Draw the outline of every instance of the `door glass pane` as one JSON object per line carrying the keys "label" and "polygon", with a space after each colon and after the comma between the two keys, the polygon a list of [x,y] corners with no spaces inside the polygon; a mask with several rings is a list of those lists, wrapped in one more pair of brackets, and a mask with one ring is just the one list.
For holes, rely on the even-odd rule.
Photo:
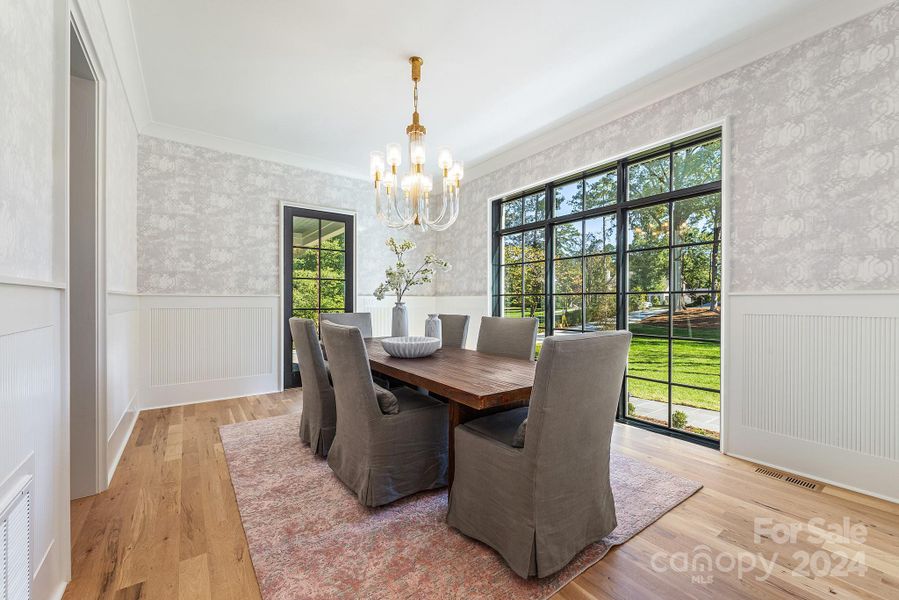
{"label": "door glass pane", "polygon": [[614,254],[609,255],[603,255],[589,256],[585,258],[586,280],[586,292],[592,292],[596,293],[605,292],[609,292],[613,293],[617,291],[616,286],[617,277],[616,268],[616,259]]}
{"label": "door glass pane", "polygon": [[585,179],[585,209],[587,210],[616,203],[617,193],[617,173],[615,170],[607,172]]}
{"label": "door glass pane", "polygon": [[599,295],[587,295],[585,308],[586,318],[585,330],[590,331],[595,331],[599,330],[608,331],[616,329],[616,296],[613,294],[603,294]]}
{"label": "door glass pane", "polygon": [[672,385],[672,424],[674,428],[716,439],[720,438],[720,393],[693,389]]}
{"label": "door glass pane", "polygon": [[574,256],[580,256],[583,250],[582,221],[571,223],[567,223],[556,225],[554,229],[554,256],[558,258]]}
{"label": "door glass pane", "polygon": [[568,259],[558,260],[554,262],[554,293],[581,293],[583,289],[582,258]]}
{"label": "door glass pane", "polygon": [[304,217],[293,217],[293,246],[302,247],[317,247],[319,244],[319,219]]}
{"label": "door glass pane", "polygon": [[720,203],[720,194],[717,193],[678,201],[674,203],[674,244],[681,244],[703,242],[711,242],[720,237],[721,208]]}
{"label": "door glass pane", "polygon": [[522,208],[523,204],[521,199],[516,199],[502,204],[502,228],[508,228],[517,226],[522,224]]}
{"label": "door glass pane", "polygon": [[627,193],[629,200],[642,198],[664,193],[669,191],[669,179],[670,171],[669,156],[665,155],[657,158],[650,159],[628,166],[627,171],[628,180]]}
{"label": "door glass pane", "polygon": [[515,233],[517,234],[506,235],[502,237],[502,262],[505,263],[520,262],[522,254],[522,233]]}
{"label": "door glass pane", "polygon": [[343,311],[345,303],[345,282],[341,280],[322,280],[320,284],[321,288],[321,304],[322,308],[331,310],[333,312]]}
{"label": "door glass pane", "polygon": [[711,182],[721,180],[721,140],[718,139],[701,144],[692,146],[675,151],[673,155],[673,181],[674,189],[680,189]]}
{"label": "door glass pane", "polygon": [[581,331],[583,322],[582,307],[582,295],[561,295],[559,296],[554,296],[554,328]]}
{"label": "door glass pane", "polygon": [[338,251],[330,251],[322,250],[320,254],[321,268],[321,278],[344,279],[345,275],[345,253]]}
{"label": "door glass pane", "polygon": [[540,192],[525,197],[523,200],[524,210],[524,223],[530,223],[545,219],[545,192]]}
{"label": "door glass pane", "polygon": [[617,245],[617,231],[616,222],[617,220],[615,215],[605,215],[600,217],[585,220],[584,225],[585,230],[584,249],[584,254],[590,254],[615,252]]}
{"label": "door glass pane", "polygon": [[583,211],[583,181],[579,180],[567,184],[554,186],[554,204],[555,216],[561,216]]}
{"label": "door glass pane", "polygon": [[672,382],[692,386],[708,388],[716,390],[720,389],[720,345],[716,342],[710,342],[687,340],[672,340]]}
{"label": "door glass pane", "polygon": [[293,281],[293,307],[297,309],[319,308],[318,295],[318,281],[313,279],[298,279]]}
{"label": "door glass pane", "polygon": [[627,257],[628,275],[628,292],[663,292],[668,290],[668,272],[669,266],[668,262],[669,252],[666,248],[662,250],[648,250],[628,253]]}
{"label": "door glass pane", "polygon": [[638,419],[666,427],[668,426],[668,384],[628,378],[627,383],[627,413],[629,417]]}
{"label": "door glass pane", "polygon": [[669,336],[669,327],[668,323],[669,317],[668,294],[628,294],[628,329],[635,334],[641,334],[661,336]]}
{"label": "door glass pane", "polygon": [[340,250],[345,250],[346,234],[345,224],[341,222],[322,219],[321,224],[321,245],[323,249]]}
{"label": "door glass pane", "polygon": [[628,211],[628,249],[638,249],[669,246],[669,217],[667,204],[662,204]]}
{"label": "door glass pane", "polygon": [[293,248],[293,277],[298,278],[314,278],[318,277],[318,250],[301,248]]}
{"label": "door glass pane", "polygon": [[672,301],[674,302],[672,318],[673,335],[677,337],[711,340],[720,340],[721,309],[720,300],[720,294],[688,294],[672,294]]}

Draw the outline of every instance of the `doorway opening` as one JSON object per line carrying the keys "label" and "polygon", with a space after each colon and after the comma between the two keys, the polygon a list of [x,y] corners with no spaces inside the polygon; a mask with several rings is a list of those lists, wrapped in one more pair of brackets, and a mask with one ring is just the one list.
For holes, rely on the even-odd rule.
{"label": "doorway opening", "polygon": [[102,365],[100,356],[102,324],[100,286],[101,282],[100,259],[98,151],[99,135],[99,79],[75,23],[70,26],[69,174],[69,271],[70,439],[70,490],[72,499],[93,495],[105,488],[103,433],[101,429],[101,407]]}

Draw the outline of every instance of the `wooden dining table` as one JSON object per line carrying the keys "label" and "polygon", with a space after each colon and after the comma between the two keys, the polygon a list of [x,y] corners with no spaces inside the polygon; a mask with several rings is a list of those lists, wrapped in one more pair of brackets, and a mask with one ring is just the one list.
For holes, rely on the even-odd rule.
{"label": "wooden dining table", "polygon": [[535,377],[536,361],[498,356],[461,348],[442,348],[432,355],[424,358],[408,359],[392,357],[384,350],[379,338],[367,338],[366,344],[371,370],[413,386],[419,386],[448,401],[448,442],[449,458],[448,483],[451,488],[454,472],[454,429],[461,423],[505,409],[527,405]]}

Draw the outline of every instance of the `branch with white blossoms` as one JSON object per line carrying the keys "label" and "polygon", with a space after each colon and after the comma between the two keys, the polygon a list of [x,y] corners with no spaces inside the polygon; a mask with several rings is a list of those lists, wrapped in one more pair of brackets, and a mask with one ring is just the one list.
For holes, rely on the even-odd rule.
{"label": "branch with white blossoms", "polygon": [[401,302],[404,295],[411,287],[431,282],[437,268],[447,272],[452,267],[448,262],[430,254],[426,255],[423,263],[415,271],[407,268],[404,258],[406,253],[416,248],[414,242],[406,240],[399,243],[391,237],[387,239],[386,245],[397,257],[395,265],[385,270],[386,280],[377,286],[373,295],[380,301],[389,293],[395,293],[397,303]]}

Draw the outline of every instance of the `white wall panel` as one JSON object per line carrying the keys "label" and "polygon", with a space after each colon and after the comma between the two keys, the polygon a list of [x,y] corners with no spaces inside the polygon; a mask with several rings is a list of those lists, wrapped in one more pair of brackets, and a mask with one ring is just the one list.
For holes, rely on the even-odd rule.
{"label": "white wall panel", "polygon": [[274,296],[243,297],[215,296],[143,296],[141,300],[141,369],[142,373],[141,406],[145,408],[270,392],[278,389],[277,375],[280,314],[278,298]]}
{"label": "white wall panel", "polygon": [[835,294],[731,295],[729,381],[726,396],[726,452],[891,499],[899,499],[899,293],[875,294]]}
{"label": "white wall panel", "polygon": [[3,411],[0,421],[0,499],[5,498],[24,478],[33,477],[33,528],[35,567],[37,579],[36,591],[45,585],[52,587],[65,576],[59,571],[64,559],[57,553],[68,552],[68,539],[60,539],[60,525],[67,523],[68,497],[67,460],[63,460],[62,444],[66,441],[63,409],[66,405],[61,396],[60,363],[60,316],[62,291],[58,289],[0,284],[0,304],[4,309],[0,314],[0,395]]}

